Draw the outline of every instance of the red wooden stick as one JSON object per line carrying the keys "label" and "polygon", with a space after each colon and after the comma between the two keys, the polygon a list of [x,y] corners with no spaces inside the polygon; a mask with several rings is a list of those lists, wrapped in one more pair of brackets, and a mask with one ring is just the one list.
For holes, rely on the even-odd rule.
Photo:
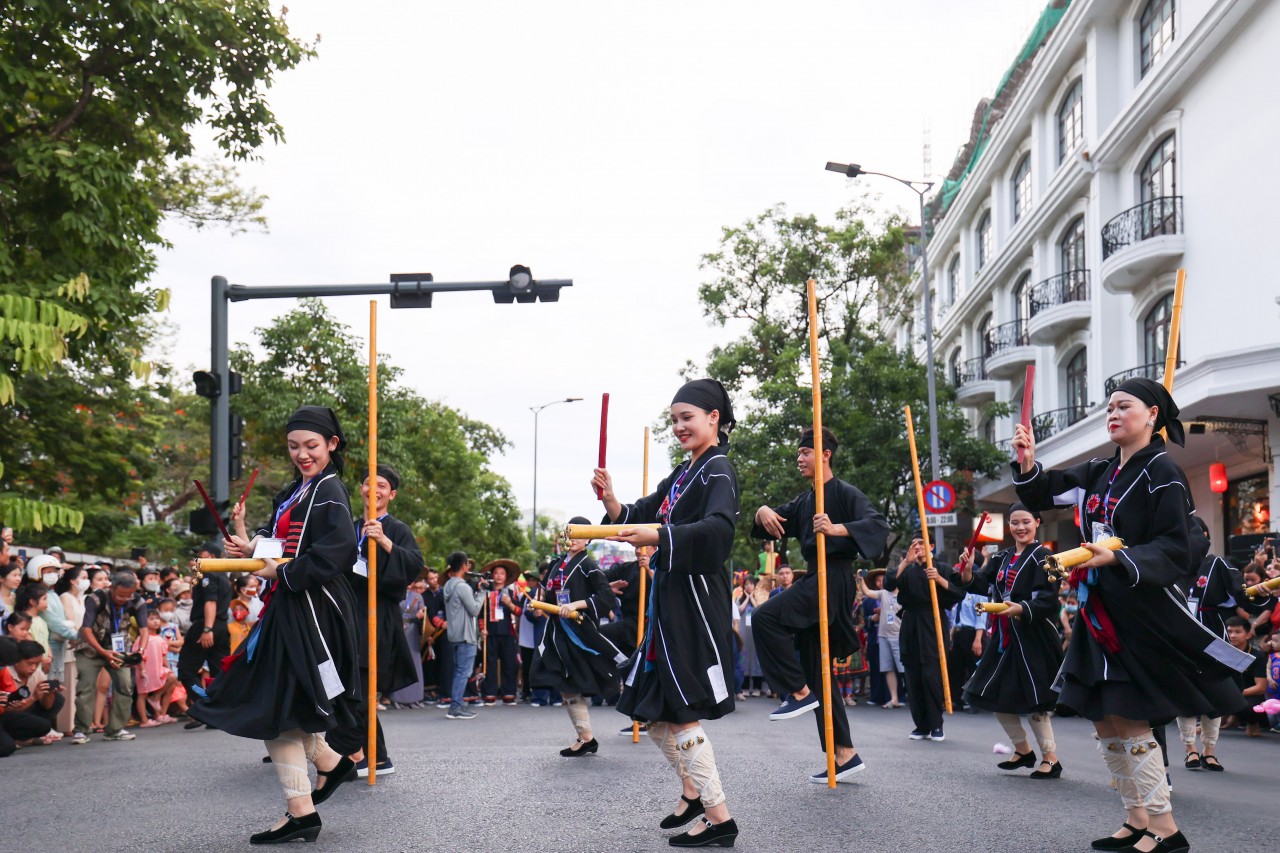
{"label": "red wooden stick", "polygon": [[[607,430],[609,398],[609,394],[607,392],[602,395],[599,440],[598,468],[606,468]],[[598,486],[596,489],[596,495],[598,499],[602,497],[602,491]]]}
{"label": "red wooden stick", "polygon": [[215,506],[204,487],[197,478],[194,482],[214,520],[217,524],[220,531],[225,539],[230,540],[231,536],[227,530]]}
{"label": "red wooden stick", "polygon": [[250,493],[259,472],[259,468],[255,468],[252,473],[249,481],[241,497],[238,502],[239,505],[244,505],[245,502]]}
{"label": "red wooden stick", "polygon": [[[981,516],[966,549],[976,554],[976,549],[982,529],[989,518],[989,514],[984,511]],[[954,566],[958,571],[961,567],[961,563],[957,562]]]}
{"label": "red wooden stick", "polygon": [[[1027,430],[1031,430],[1033,393],[1034,387],[1035,365],[1027,365],[1021,414],[1021,423]],[[1019,446],[1016,450],[1016,458],[1019,463],[1023,462],[1024,450]]]}

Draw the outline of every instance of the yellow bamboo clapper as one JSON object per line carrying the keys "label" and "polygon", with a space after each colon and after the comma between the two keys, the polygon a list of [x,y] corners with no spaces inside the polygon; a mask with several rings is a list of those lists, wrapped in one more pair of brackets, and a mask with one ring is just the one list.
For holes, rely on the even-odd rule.
{"label": "yellow bamboo clapper", "polygon": [[991,615],[997,615],[1003,613],[1009,609],[1010,604],[1006,602],[981,602],[976,605],[976,609],[984,613]]}
{"label": "yellow bamboo clapper", "polygon": [[1268,580],[1256,585],[1245,588],[1245,592],[1251,600],[1262,596],[1268,596],[1275,591],[1280,590],[1280,577],[1276,577]]}
{"label": "yellow bamboo clapper", "polygon": [[[265,560],[258,558],[206,558],[197,560],[197,571],[202,573],[211,572],[222,572],[226,573],[239,572],[254,572],[262,570],[266,565]],[[278,566],[287,563],[293,558],[286,558],[282,557],[274,561]]]}
{"label": "yellow bamboo clapper", "polygon": [[[1043,570],[1052,578],[1061,578],[1066,576],[1072,568],[1090,560],[1095,555],[1087,548],[1083,546],[1047,556],[1042,564]],[[1114,551],[1124,548],[1124,542],[1118,537],[1112,536],[1095,543],[1099,546]]]}
{"label": "yellow bamboo clapper", "polygon": [[566,525],[564,535],[570,539],[602,539],[617,536],[623,529],[646,528],[658,529],[662,525],[651,523],[649,524],[627,524],[593,525],[571,524]]}
{"label": "yellow bamboo clapper", "polygon": [[[560,615],[560,610],[559,606],[537,600],[526,595],[526,600],[529,606],[535,609],[549,614]],[[581,614],[576,610],[570,618],[573,622],[581,622],[582,618]]]}

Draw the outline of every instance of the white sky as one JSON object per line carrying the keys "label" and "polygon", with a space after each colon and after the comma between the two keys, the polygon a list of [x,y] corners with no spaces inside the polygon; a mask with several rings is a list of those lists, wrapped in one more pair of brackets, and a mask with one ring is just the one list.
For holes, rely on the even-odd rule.
{"label": "white sky", "polygon": [[[921,176],[923,129],[932,128],[933,172],[944,175],[967,134],[977,100],[992,93],[1046,0],[896,0],[684,2],[423,2],[290,0],[288,19],[298,37],[322,36],[318,57],[280,79],[269,97],[288,139],[241,169],[245,183],[268,195],[269,233],[236,236],[171,226],[155,283],[172,289],[171,319],[181,330],[169,353],[180,368],[208,366],[209,278],[218,273],[240,284],[384,282],[392,272],[433,272],[437,281],[504,279],[511,264],[525,263],[537,277],[575,279],[558,304],[494,305],[486,294],[441,294],[431,310],[391,311],[385,297],[379,305],[379,346],[418,391],[499,427],[514,445],[493,467],[512,482],[521,507],[529,507],[533,489],[533,417],[528,408],[569,395],[585,401],[547,409],[540,417],[538,504],[543,509],[595,517],[599,507],[587,482],[595,463],[600,393],[610,392],[609,466],[622,497],[639,493],[643,427],[656,421],[679,384],[678,370],[689,358],[698,363],[725,332],[709,328],[696,305],[700,255],[717,248],[721,227],[740,223],[776,203],[825,218],[861,191],[822,166],[832,159],[910,178]],[[231,306],[232,346],[290,306],[285,301],[254,301]],[[887,208],[915,212],[915,197],[892,182],[862,179]],[[367,296],[332,300],[333,312],[364,335],[367,331]],[[651,486],[667,472],[665,448],[651,450]]]}

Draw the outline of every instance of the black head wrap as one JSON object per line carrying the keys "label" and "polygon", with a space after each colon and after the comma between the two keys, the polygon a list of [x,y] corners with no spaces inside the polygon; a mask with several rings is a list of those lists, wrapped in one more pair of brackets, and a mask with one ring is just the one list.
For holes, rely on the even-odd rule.
{"label": "black head wrap", "polygon": [[[822,430],[824,452],[829,450],[833,456],[838,447],[838,441],[830,429],[824,426]],[[814,431],[811,426],[803,431],[801,437],[798,447],[815,449]]]}
{"label": "black head wrap", "polygon": [[1142,377],[1127,379],[1114,390],[1132,395],[1150,407],[1158,407],[1158,412],[1153,431],[1166,430],[1169,440],[1180,446],[1185,445],[1185,429],[1178,419],[1179,409],[1170,394],[1161,383]]}
{"label": "black head wrap", "polygon": [[590,525],[590,521],[585,517],[579,515],[573,517],[569,519],[568,523],[578,525]]}
{"label": "black head wrap", "polygon": [[714,410],[719,412],[719,444],[723,446],[728,444],[728,437],[736,422],[734,418],[730,399],[724,387],[719,381],[707,378],[689,381],[679,389],[673,398],[671,404],[683,403],[690,404],[709,412]]}
{"label": "black head wrap", "polygon": [[1029,513],[1038,522],[1042,521],[1041,515],[1038,512],[1031,510],[1024,504],[1020,502],[1015,502],[1009,506],[1008,512],[1010,516],[1015,512],[1021,511]]}
{"label": "black head wrap", "polygon": [[315,432],[327,439],[335,437],[339,439],[337,449],[330,454],[339,474],[344,470],[343,452],[348,444],[335,413],[331,408],[319,406],[301,406],[289,416],[285,429],[286,435],[295,430],[305,430]]}
{"label": "black head wrap", "polygon": [[377,476],[387,480],[392,490],[397,492],[400,482],[400,478],[398,472],[391,465],[379,464],[376,467]]}

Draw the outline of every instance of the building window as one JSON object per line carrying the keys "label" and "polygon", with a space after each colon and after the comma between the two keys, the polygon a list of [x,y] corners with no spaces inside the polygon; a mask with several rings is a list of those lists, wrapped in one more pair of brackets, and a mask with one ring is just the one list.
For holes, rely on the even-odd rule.
{"label": "building window", "polygon": [[1072,423],[1084,417],[1089,405],[1087,373],[1087,348],[1081,348],[1068,363],[1066,369],[1066,384],[1067,404],[1069,411],[1069,422]]}
{"label": "building window", "polygon": [[1166,51],[1173,41],[1175,33],[1175,0],[1148,0],[1143,9],[1139,20],[1141,67],[1141,75],[1145,76],[1159,58]]}
{"label": "building window", "polygon": [[993,418],[985,420],[981,427],[981,434],[984,440],[990,444],[995,444],[995,421]]}
{"label": "building window", "polygon": [[977,270],[983,269],[992,256],[992,217],[989,210],[982,215],[977,228]]}
{"label": "building window", "polygon": [[991,334],[993,323],[993,315],[989,313],[980,321],[978,329],[979,345],[984,358],[990,355],[992,347]]}
{"label": "building window", "polygon": [[1158,142],[1142,167],[1139,178],[1141,201],[1145,207],[1141,222],[1143,239],[1162,234],[1177,234],[1177,229],[1176,140],[1175,135],[1171,133]]}
{"label": "building window", "polygon": [[1167,356],[1167,347],[1174,295],[1172,291],[1154,305],[1143,320],[1143,348],[1145,364],[1163,365]]}
{"label": "building window", "polygon": [[1081,215],[1071,222],[1068,226],[1059,242],[1060,266],[1060,273],[1067,273],[1085,269],[1085,219]]}
{"label": "building window", "polygon": [[1025,324],[1030,317],[1030,306],[1031,276],[1030,272],[1025,272],[1018,280],[1012,292],[1015,318]]}
{"label": "building window", "polygon": [[948,305],[954,304],[959,294],[960,268],[960,258],[957,254],[951,261],[948,266],[946,281],[946,285],[945,300]]}
{"label": "building window", "polygon": [[1030,154],[1025,154],[1015,170],[1013,181],[1013,220],[1016,224],[1029,210],[1031,202],[1031,163]]}
{"label": "building window", "polygon": [[1077,80],[1064,97],[1059,107],[1057,115],[1058,127],[1058,160],[1061,164],[1083,142],[1083,99],[1082,80]]}
{"label": "building window", "polygon": [[960,360],[961,353],[959,347],[952,352],[949,360],[948,367],[948,371],[951,381],[954,386],[959,387],[962,383],[961,379]]}

